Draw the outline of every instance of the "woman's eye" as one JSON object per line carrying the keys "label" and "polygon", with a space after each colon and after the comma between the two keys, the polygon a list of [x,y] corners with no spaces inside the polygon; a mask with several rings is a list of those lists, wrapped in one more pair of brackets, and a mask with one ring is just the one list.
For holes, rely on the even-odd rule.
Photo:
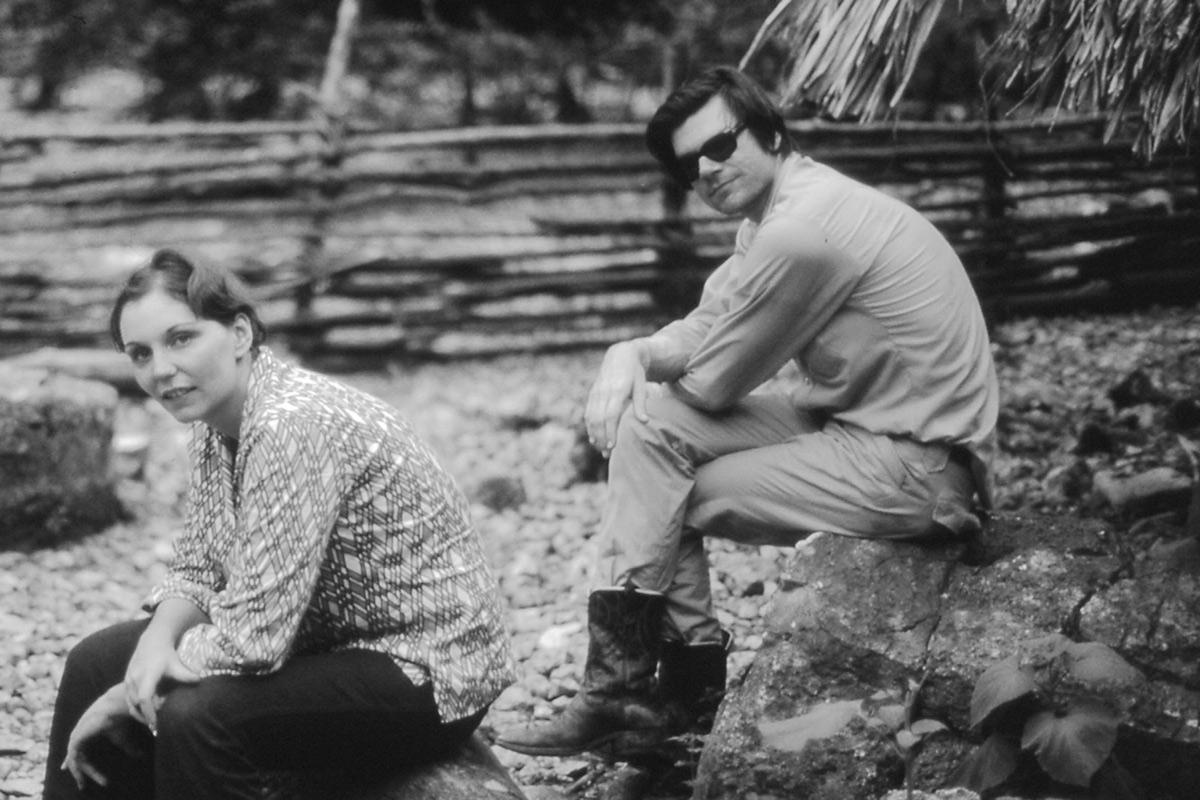
{"label": "woman's eye", "polygon": [[170,344],[173,346],[181,346],[187,344],[194,336],[189,332],[181,332],[173,335],[170,340]]}
{"label": "woman's eye", "polygon": [[140,364],[145,362],[148,358],[148,353],[143,350],[132,350],[127,352],[128,358],[135,364]]}

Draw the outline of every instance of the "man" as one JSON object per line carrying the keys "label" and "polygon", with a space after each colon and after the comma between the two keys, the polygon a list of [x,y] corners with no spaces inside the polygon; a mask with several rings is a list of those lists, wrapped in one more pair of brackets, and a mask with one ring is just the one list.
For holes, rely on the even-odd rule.
{"label": "man", "polygon": [[[712,713],[725,683],[726,636],[714,618],[702,535],[720,536],[751,544],[791,544],[814,530],[874,538],[967,537],[980,531],[973,498],[987,504],[985,460],[997,418],[998,388],[981,308],[959,259],[935,227],[908,206],[795,152],[778,109],[754,82],[735,70],[719,66],[673,92],[647,126],[648,147],[664,168],[718,212],[743,217],[734,252],[708,279],[697,309],[648,337],[619,343],[608,349],[586,405],[588,437],[610,458],[609,494],[600,532],[613,542],[614,587],[591,592],[588,611],[589,647],[582,689],[558,718],[504,734],[498,744],[531,755],[566,755],[592,749],[630,755]],[[791,359],[796,377],[763,386]]]}

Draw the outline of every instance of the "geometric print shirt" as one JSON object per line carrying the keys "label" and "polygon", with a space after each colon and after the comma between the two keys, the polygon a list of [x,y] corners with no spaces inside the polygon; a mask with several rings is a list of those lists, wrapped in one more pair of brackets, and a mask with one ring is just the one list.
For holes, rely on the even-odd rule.
{"label": "geometric print shirt", "polygon": [[209,621],[186,630],[177,648],[182,661],[199,674],[267,674],[280,668],[291,656],[359,647],[388,654],[417,686],[430,683],[444,722],[473,714],[494,700],[514,676],[496,583],[487,565],[462,492],[398,411],[374,396],[278,359],[266,347],[259,347],[252,368],[238,439],[232,440],[202,422],[193,425],[186,522],[165,580],[146,598],[147,611],[168,598],[188,599],[207,614]]}

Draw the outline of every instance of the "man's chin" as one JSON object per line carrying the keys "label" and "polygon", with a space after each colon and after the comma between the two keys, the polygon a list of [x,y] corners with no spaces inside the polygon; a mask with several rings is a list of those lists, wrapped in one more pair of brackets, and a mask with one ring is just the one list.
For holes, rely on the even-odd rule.
{"label": "man's chin", "polygon": [[731,197],[719,190],[706,196],[703,199],[707,205],[715,211],[724,215],[731,216],[736,215],[739,211],[738,204],[732,201]]}

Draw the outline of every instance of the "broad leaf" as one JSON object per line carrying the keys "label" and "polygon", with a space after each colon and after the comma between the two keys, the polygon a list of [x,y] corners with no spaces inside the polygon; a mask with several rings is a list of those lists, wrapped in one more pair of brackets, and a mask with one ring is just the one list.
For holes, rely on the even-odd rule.
{"label": "broad leaf", "polygon": [[1059,782],[1082,787],[1089,787],[1092,777],[1109,756],[1116,741],[1118,718],[1103,705],[1092,701],[1079,701],[1061,715],[1047,711],[1034,714],[1026,724],[1021,743],[1021,748],[1033,752],[1042,768],[1048,775]]}
{"label": "broad leaf", "polygon": [[1016,744],[1000,734],[993,734],[978,748],[967,756],[955,769],[947,781],[950,785],[963,787],[982,794],[1000,785],[1010,777],[1017,767],[1019,755],[1019,750]]}
{"label": "broad leaf", "polygon": [[1014,655],[995,664],[986,670],[979,678],[974,688],[970,704],[970,724],[973,728],[981,725],[999,708],[1008,703],[1035,693],[1037,688],[1032,672],[1021,667],[1018,657]]}
{"label": "broad leaf", "polygon": [[1069,673],[1076,679],[1088,685],[1101,684],[1134,685],[1143,683],[1145,679],[1142,673],[1131,665],[1113,649],[1099,642],[1071,643],[1067,651]]}
{"label": "broad leaf", "polygon": [[890,704],[881,707],[875,712],[875,716],[879,718],[889,729],[895,731],[904,727],[906,720],[906,710],[903,705],[895,704]]}

